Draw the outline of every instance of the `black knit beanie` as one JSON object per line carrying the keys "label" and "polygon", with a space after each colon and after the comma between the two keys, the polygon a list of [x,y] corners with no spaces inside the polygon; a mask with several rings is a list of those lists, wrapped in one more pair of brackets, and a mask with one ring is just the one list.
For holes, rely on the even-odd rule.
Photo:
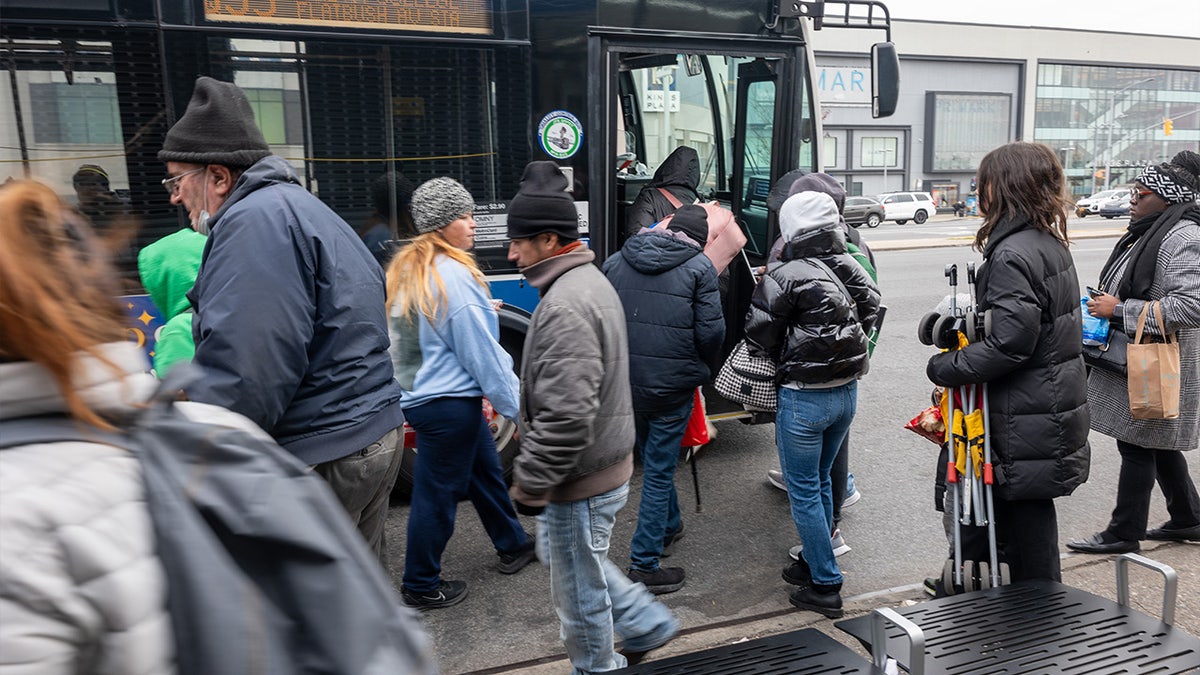
{"label": "black knit beanie", "polygon": [[528,238],[544,232],[553,232],[562,240],[574,240],[579,237],[577,212],[571,195],[568,191],[568,181],[555,162],[544,160],[529,163],[526,167],[517,193],[509,204],[507,219],[507,234],[509,238]]}
{"label": "black knit beanie", "polygon": [[192,97],[184,114],[166,134],[163,148],[157,155],[159,160],[199,164],[215,164],[237,169],[248,167],[272,153],[263,135],[256,125],[249,102],[240,88],[233,84],[204,76],[197,79]]}
{"label": "black knit beanie", "polygon": [[668,230],[684,233],[702,247],[706,246],[708,234],[707,212],[703,207],[696,205],[685,205],[678,209],[667,225]]}

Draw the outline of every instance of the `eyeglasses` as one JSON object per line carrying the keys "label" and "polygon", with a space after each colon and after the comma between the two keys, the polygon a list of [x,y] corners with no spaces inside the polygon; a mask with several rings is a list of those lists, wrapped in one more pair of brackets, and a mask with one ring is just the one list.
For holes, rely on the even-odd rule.
{"label": "eyeglasses", "polygon": [[1130,198],[1132,200],[1136,200],[1151,194],[1153,194],[1153,190],[1142,190],[1132,186],[1129,190]]}
{"label": "eyeglasses", "polygon": [[185,172],[176,176],[165,178],[160,182],[169,195],[173,196],[178,193],[181,179],[187,176],[206,170],[207,167],[202,167],[197,169]]}

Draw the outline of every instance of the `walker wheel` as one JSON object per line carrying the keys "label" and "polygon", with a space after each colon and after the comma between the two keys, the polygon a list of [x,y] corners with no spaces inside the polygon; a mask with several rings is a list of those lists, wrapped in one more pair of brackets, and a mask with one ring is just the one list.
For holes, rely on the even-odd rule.
{"label": "walker wheel", "polygon": [[1011,577],[1009,565],[1007,563],[1001,562],[999,565],[1001,585],[1007,585],[1011,584]]}
{"label": "walker wheel", "polygon": [[948,559],[944,564],[942,576],[942,585],[947,595],[952,595],[956,594],[957,590],[954,583],[954,563],[953,559]]}
{"label": "walker wheel", "polygon": [[992,311],[989,309],[984,312],[982,326],[983,324],[983,335],[981,338],[992,333]]}
{"label": "walker wheel", "polygon": [[969,343],[974,343],[981,338],[977,331],[977,319],[974,309],[967,311],[965,318],[965,333]]}
{"label": "walker wheel", "polygon": [[933,325],[941,316],[936,312],[929,312],[922,317],[918,324],[917,333],[918,339],[923,345],[932,346],[934,342]]}
{"label": "walker wheel", "polygon": [[963,573],[964,591],[970,592],[980,589],[978,588],[975,565],[975,560],[968,560],[963,562]]}
{"label": "walker wheel", "polygon": [[980,562],[978,566],[979,578],[979,586],[980,590],[985,590],[991,588],[990,567],[988,562]]}
{"label": "walker wheel", "polygon": [[953,349],[958,347],[957,331],[953,328],[958,318],[951,315],[942,315],[934,323],[932,333],[933,346],[943,349]]}

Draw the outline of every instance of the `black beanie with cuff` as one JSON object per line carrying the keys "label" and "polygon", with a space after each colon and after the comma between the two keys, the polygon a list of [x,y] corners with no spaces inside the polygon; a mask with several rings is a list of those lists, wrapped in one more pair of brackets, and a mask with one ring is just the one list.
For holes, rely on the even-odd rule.
{"label": "black beanie with cuff", "polygon": [[574,240],[579,239],[578,214],[565,177],[556,163],[546,160],[530,162],[526,167],[517,193],[509,204],[507,219],[507,236],[511,239],[526,239],[541,233],[552,232],[562,240]]}
{"label": "black beanie with cuff", "polygon": [[166,134],[163,147],[157,156],[160,161],[196,164],[214,164],[242,170],[270,155],[271,151],[255,121],[251,107],[243,91],[234,84],[203,76],[197,79],[192,97],[184,114]]}
{"label": "black beanie with cuff", "polygon": [[677,210],[667,225],[667,229],[676,232],[680,232],[685,234],[702,248],[706,245],[708,234],[707,211],[699,205],[684,205]]}

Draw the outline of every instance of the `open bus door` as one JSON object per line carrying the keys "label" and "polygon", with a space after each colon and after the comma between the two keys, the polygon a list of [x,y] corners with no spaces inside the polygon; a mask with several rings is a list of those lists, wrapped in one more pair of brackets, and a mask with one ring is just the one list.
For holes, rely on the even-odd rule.
{"label": "open bus door", "polygon": [[[816,170],[816,154],[800,129],[812,127],[812,99],[806,82],[803,41],[796,39],[752,40],[724,35],[648,32],[644,35],[593,28],[589,40],[589,92],[593,94],[589,125],[594,131],[589,159],[590,241],[601,260],[618,252],[625,239],[626,213],[642,189],[646,189],[662,161],[676,148],[685,145],[697,150],[700,167],[699,185],[694,186],[702,201],[715,199],[731,209],[747,236],[747,258],[736,257],[721,282],[727,327],[726,351],[740,338],[754,280],[748,265],[762,265],[778,230],[766,207],[766,196],[774,180],[793,168]],[[709,412],[720,413],[726,401],[714,400]]]}

